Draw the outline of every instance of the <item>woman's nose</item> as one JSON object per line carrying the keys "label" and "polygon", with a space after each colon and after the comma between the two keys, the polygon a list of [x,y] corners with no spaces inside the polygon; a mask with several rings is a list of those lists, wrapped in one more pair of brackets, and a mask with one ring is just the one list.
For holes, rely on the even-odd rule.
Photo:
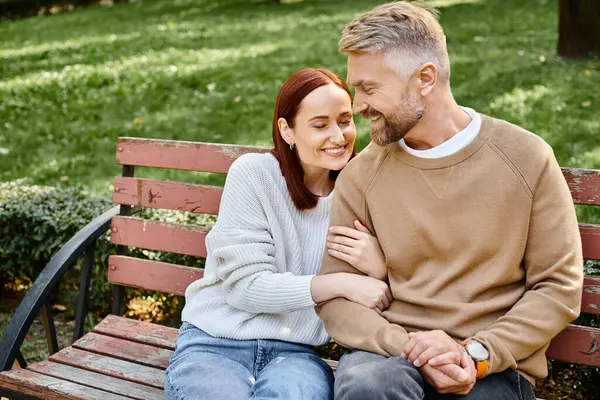
{"label": "woman's nose", "polygon": [[336,125],[334,129],[335,129],[335,131],[332,135],[331,139],[330,139],[332,143],[337,144],[345,144],[346,141],[343,133],[341,128],[340,127]]}

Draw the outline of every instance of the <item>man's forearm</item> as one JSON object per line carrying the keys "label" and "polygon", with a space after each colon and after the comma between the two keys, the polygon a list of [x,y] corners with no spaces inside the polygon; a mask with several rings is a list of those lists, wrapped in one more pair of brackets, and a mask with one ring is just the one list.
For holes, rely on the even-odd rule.
{"label": "man's forearm", "polygon": [[322,304],[319,304],[316,309],[319,316],[324,322],[326,330],[335,341],[346,347],[359,349],[387,356],[400,356],[404,345],[408,340],[407,331],[400,326],[389,322],[375,311],[343,298],[337,298]]}

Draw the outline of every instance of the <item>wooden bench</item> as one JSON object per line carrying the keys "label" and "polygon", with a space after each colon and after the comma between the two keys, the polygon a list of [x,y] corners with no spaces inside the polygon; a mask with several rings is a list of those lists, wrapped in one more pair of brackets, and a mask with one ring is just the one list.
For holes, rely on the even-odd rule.
{"label": "wooden bench", "polygon": [[[141,207],[159,208],[216,215],[223,190],[219,187],[134,178],[134,168],[139,166],[220,173],[226,173],[236,157],[249,152],[267,152],[265,148],[129,138],[120,138],[117,143],[116,162],[123,166],[123,176],[115,178],[113,200],[118,205],[93,221],[72,238],[53,258],[37,279],[19,306],[0,344],[0,366],[4,372],[0,374],[0,396],[17,399],[41,398],[46,399],[162,399],[165,371],[176,340],[178,330],[154,324],[123,318],[124,285],[183,296],[188,284],[202,277],[203,270],[126,256],[127,248],[132,247],[203,257],[207,256],[204,241],[208,228],[145,220],[131,215]],[[87,310],[87,297],[94,257],[94,242],[111,228],[111,242],[117,246],[117,255],[111,256],[107,267],[108,281],[114,285],[112,313],[83,337],[83,323]],[[84,259],[72,347],[58,349],[49,296],[62,275],[81,257]],[[571,325],[553,340],[548,352],[550,359],[600,366],[600,354],[596,337],[600,335],[600,329]],[[576,204],[600,205],[600,170],[563,169]],[[34,319],[40,312],[44,315],[47,327],[50,358],[45,361],[28,365],[19,349]],[[580,224],[584,253],[587,259],[600,260],[600,226]],[[583,313],[600,314],[600,278],[586,277],[582,308]],[[15,360],[22,368],[11,369]]]}

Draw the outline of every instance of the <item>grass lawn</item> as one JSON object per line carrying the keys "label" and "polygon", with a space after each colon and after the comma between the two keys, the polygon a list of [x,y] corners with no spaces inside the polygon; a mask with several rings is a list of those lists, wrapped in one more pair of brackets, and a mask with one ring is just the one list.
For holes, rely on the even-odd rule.
{"label": "grass lawn", "polygon": [[[270,123],[276,92],[285,77],[303,67],[327,67],[345,77],[345,58],[336,51],[342,26],[355,15],[383,1],[369,0],[308,0],[282,5],[266,0],[191,0],[163,1],[148,0],[111,7],[93,7],[66,14],[0,23],[0,181],[26,177],[32,184],[83,183],[97,192],[109,194],[110,179],[120,171],[114,163],[115,140],[119,135],[259,145],[270,145]],[[600,62],[596,60],[574,63],[557,58],[557,0],[437,0],[451,53],[453,91],[459,103],[521,125],[545,138],[554,148],[562,166],[600,167]],[[357,116],[360,149],[368,143],[368,124]],[[148,176],[177,179],[188,173],[150,171]]]}

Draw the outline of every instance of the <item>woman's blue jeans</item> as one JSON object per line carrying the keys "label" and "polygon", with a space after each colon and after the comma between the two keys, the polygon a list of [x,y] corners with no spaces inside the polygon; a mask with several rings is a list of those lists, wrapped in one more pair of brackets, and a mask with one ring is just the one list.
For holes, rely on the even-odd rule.
{"label": "woman's blue jeans", "polygon": [[244,399],[329,400],[333,399],[333,374],[331,368],[317,356],[310,346],[274,340],[236,340],[216,338],[185,322],[180,329],[175,350],[166,373],[165,390],[166,399],[240,400]]}

